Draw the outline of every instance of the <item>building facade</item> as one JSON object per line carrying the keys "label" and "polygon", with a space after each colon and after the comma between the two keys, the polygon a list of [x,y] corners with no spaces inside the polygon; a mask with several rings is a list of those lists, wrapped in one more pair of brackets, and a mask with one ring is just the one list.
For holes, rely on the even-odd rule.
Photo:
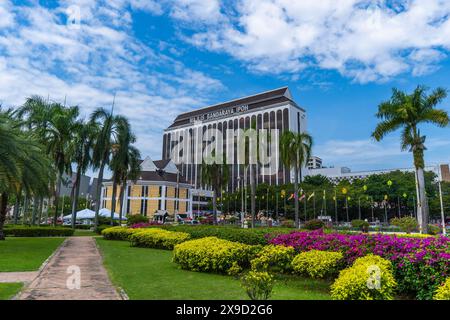
{"label": "building facade", "polygon": [[[192,196],[191,191],[192,187],[180,173],[174,163],[170,159],[155,161],[148,157],[141,162],[141,171],[138,178],[135,182],[129,180],[125,189],[123,204],[123,208],[121,208],[120,202],[120,185],[117,189],[116,202],[116,214],[122,210],[122,215],[133,215],[138,214],[152,218],[156,212],[166,212],[173,217],[175,213],[182,214],[192,214]],[[111,179],[103,182],[101,198],[101,207],[111,210],[112,201],[113,185]]]}
{"label": "building facade", "polygon": [[309,170],[314,169],[318,169],[322,168],[322,159],[316,156],[311,156],[308,160],[308,164],[307,166]]}
{"label": "building facade", "polygon": [[[193,185],[195,189],[204,189],[201,172],[201,160],[197,159],[199,153],[193,150],[204,150],[206,145],[202,135],[210,129],[217,130],[223,134],[223,146],[232,148],[232,162],[228,162],[230,175],[228,181],[227,191],[231,192],[248,183],[250,173],[242,163],[238,161],[242,155],[242,149],[237,146],[241,133],[248,129],[263,129],[276,130],[280,136],[283,131],[306,132],[306,111],[295,102],[288,88],[282,88],[218,104],[181,114],[173,122],[165,131],[163,137],[162,159],[173,159],[188,182]],[[291,182],[293,178],[293,172],[283,167],[280,159],[279,150],[271,148],[271,141],[267,147],[267,153],[276,160],[276,169],[264,169],[262,164],[256,165],[256,184],[265,183],[272,185],[277,185]],[[182,157],[190,161],[177,161],[178,155],[173,153],[174,147],[182,143],[188,136],[189,148]],[[231,136],[234,141],[229,141]]]}

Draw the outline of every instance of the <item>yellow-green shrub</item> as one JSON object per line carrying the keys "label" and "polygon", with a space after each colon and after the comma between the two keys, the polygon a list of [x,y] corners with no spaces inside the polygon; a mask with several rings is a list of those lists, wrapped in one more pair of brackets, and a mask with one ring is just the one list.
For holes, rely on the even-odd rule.
{"label": "yellow-green shrub", "polygon": [[141,229],[135,229],[117,226],[118,227],[113,227],[104,229],[101,233],[104,238],[108,240],[126,240],[128,241],[131,235],[137,232],[139,232],[143,230]]}
{"label": "yellow-green shrub", "polygon": [[261,271],[266,271],[270,269],[274,269],[276,271],[285,272],[291,270],[291,262],[294,257],[295,253],[294,247],[287,246],[269,245],[264,247],[258,252],[256,256],[251,262],[251,269]]}
{"label": "yellow-green shrub", "polygon": [[450,300],[450,278],[447,278],[444,284],[437,288],[436,293],[433,298],[435,300]]}
{"label": "yellow-green shrub", "polygon": [[271,296],[274,284],[274,280],[272,276],[267,272],[263,272],[259,271],[251,270],[241,278],[241,285],[245,290],[247,294],[251,300],[268,300]]}
{"label": "yellow-green shrub", "polygon": [[294,272],[302,275],[306,275],[315,278],[320,278],[331,277],[337,274],[339,270],[343,267],[343,255],[341,252],[337,252],[314,250],[303,252],[294,257],[292,264],[292,268]]}
{"label": "yellow-green shrub", "polygon": [[156,248],[173,250],[174,246],[187,240],[191,237],[189,234],[182,232],[174,232],[156,228],[150,228],[146,229],[141,229],[141,231],[135,233],[130,236],[131,245],[137,247]]}
{"label": "yellow-green shrub", "polygon": [[175,246],[174,251],[173,261],[177,263],[184,269],[195,271],[217,272],[224,273],[228,271],[231,267],[236,268],[237,266],[244,267],[248,266],[250,259],[254,256],[256,248],[255,246],[248,245],[221,239],[214,237],[207,237],[199,239],[184,242]]}
{"label": "yellow-green shrub", "polygon": [[338,300],[393,300],[396,283],[393,275],[391,262],[376,255],[368,255],[357,259],[352,266],[341,271],[338,277],[331,287],[331,295],[333,299]]}

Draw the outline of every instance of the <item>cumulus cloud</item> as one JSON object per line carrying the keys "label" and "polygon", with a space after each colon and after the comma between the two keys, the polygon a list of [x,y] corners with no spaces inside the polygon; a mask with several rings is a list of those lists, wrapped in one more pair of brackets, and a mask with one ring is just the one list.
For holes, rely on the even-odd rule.
{"label": "cumulus cloud", "polygon": [[[421,75],[435,70],[450,48],[450,2],[446,0],[320,0],[304,0],[300,1],[278,0],[238,0],[212,6],[216,13],[208,13],[212,16],[219,15],[227,17],[213,25],[209,23],[200,28],[194,25],[193,34],[188,37],[189,41],[196,46],[219,52],[225,52],[246,63],[249,68],[254,71],[274,74],[285,73],[298,73],[307,68],[316,68],[334,70],[361,83],[384,80],[406,73]],[[195,18],[195,9],[186,5],[182,19]],[[224,7],[228,9],[225,14]]]}
{"label": "cumulus cloud", "polygon": [[[25,98],[33,94],[41,95],[60,102],[66,100],[69,105],[79,105],[85,117],[96,107],[109,107],[116,93],[116,112],[128,116],[138,137],[138,145],[143,155],[149,154],[156,158],[161,156],[162,130],[180,113],[194,107],[203,106],[210,94],[224,88],[220,81],[209,77],[201,72],[187,67],[181,62],[163,54],[138,40],[132,33],[132,20],[130,12],[133,8],[159,13],[157,2],[132,0],[97,1],[92,0],[63,0],[54,8],[44,7],[35,2],[29,5],[13,6],[8,2],[1,1],[0,7],[0,103],[6,106],[17,106],[23,103]],[[20,20],[21,24],[15,24],[14,20]]]}

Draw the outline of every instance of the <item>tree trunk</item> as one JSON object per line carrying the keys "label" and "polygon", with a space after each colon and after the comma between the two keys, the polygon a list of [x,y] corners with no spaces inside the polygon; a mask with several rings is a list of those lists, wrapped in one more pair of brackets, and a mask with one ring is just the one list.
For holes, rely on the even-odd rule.
{"label": "tree trunk", "polygon": [[417,179],[419,192],[418,199],[420,196],[420,200],[419,204],[421,213],[421,219],[419,219],[419,224],[421,227],[421,232],[425,234],[429,233],[428,232],[428,215],[429,217],[428,203],[426,193],[425,185],[424,172],[423,168],[419,167],[418,169],[417,167]]}
{"label": "tree trunk", "polygon": [[[113,226],[114,224],[114,215],[116,207],[116,203],[117,185],[117,180],[115,176],[113,178],[113,186],[111,202],[111,218],[110,225]],[[145,213],[144,214],[145,216]]]}
{"label": "tree trunk", "polygon": [[0,240],[5,240],[4,229],[4,224],[6,219],[6,215],[8,198],[8,194],[5,192],[4,191],[1,195],[0,204]]}
{"label": "tree trunk", "polygon": [[55,212],[53,224],[54,224],[55,227],[57,224],[58,214],[59,208],[59,204],[60,190],[62,177],[60,173],[58,173],[57,178],[57,183],[55,193]]}
{"label": "tree trunk", "polygon": [[217,217],[217,191],[215,190],[213,190],[213,200],[212,198],[213,204],[213,224],[216,225],[218,224]]}
{"label": "tree trunk", "polygon": [[39,201],[37,196],[35,195],[33,198],[33,208],[32,212],[31,225],[33,225],[33,227],[36,223],[36,217],[37,217]]}
{"label": "tree trunk", "polygon": [[20,205],[21,191],[20,191],[16,194],[16,198],[15,202],[13,214],[14,220],[14,224],[16,224],[18,223],[19,213]]}
{"label": "tree trunk", "polygon": [[250,199],[251,205],[252,224],[252,228],[255,228],[256,226],[256,190],[254,172],[254,165],[252,164],[250,164],[250,179],[251,197],[251,201]]}
{"label": "tree trunk", "polygon": [[98,225],[98,216],[100,208],[101,203],[101,192],[104,169],[105,165],[105,161],[103,161],[100,167],[97,184],[96,197],[95,216],[94,228],[97,229]]}
{"label": "tree trunk", "polygon": [[122,223],[123,211],[124,205],[124,201],[125,191],[126,181],[121,184],[119,199],[120,206],[119,219],[119,225],[123,224]]}
{"label": "tree trunk", "polygon": [[3,192],[0,199],[0,240],[5,240],[5,234],[3,231],[3,226],[5,225],[6,215],[6,210],[8,203],[8,194],[5,192]]}
{"label": "tree trunk", "polygon": [[78,205],[78,201],[80,189],[80,183],[81,173],[78,166],[74,188],[72,203],[72,228],[75,229],[76,225],[77,211]]}
{"label": "tree trunk", "polygon": [[29,198],[27,194],[28,193],[25,193],[24,202],[23,212],[22,219],[22,224],[26,224],[27,222],[28,206],[29,202]]}
{"label": "tree trunk", "polygon": [[[298,176],[299,174],[297,164],[294,168],[295,175],[294,180],[294,189],[295,213],[295,228],[299,228],[300,227],[299,216],[299,207],[298,188]],[[306,198],[305,201],[306,203]]]}
{"label": "tree trunk", "polygon": [[42,195],[39,200],[38,218],[38,226],[40,226],[42,218],[43,206],[44,201],[44,197]]}

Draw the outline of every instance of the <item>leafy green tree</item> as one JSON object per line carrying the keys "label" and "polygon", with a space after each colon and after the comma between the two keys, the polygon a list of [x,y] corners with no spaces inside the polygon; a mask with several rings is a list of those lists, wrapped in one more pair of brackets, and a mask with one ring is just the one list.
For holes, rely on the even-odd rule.
{"label": "leafy green tree", "polygon": [[450,120],[447,112],[441,109],[434,108],[447,97],[446,89],[438,88],[428,95],[427,90],[424,86],[418,86],[412,94],[407,94],[397,89],[393,89],[392,98],[388,101],[382,102],[378,107],[378,111],[376,115],[381,121],[377,126],[372,134],[377,141],[381,141],[388,133],[401,129],[401,146],[402,150],[408,150],[413,153],[417,190],[417,204],[418,222],[422,232],[427,233],[429,214],[428,202],[425,190],[424,167],[424,153],[426,136],[422,136],[419,127],[420,124],[430,123],[441,127],[445,127],[449,124]]}

